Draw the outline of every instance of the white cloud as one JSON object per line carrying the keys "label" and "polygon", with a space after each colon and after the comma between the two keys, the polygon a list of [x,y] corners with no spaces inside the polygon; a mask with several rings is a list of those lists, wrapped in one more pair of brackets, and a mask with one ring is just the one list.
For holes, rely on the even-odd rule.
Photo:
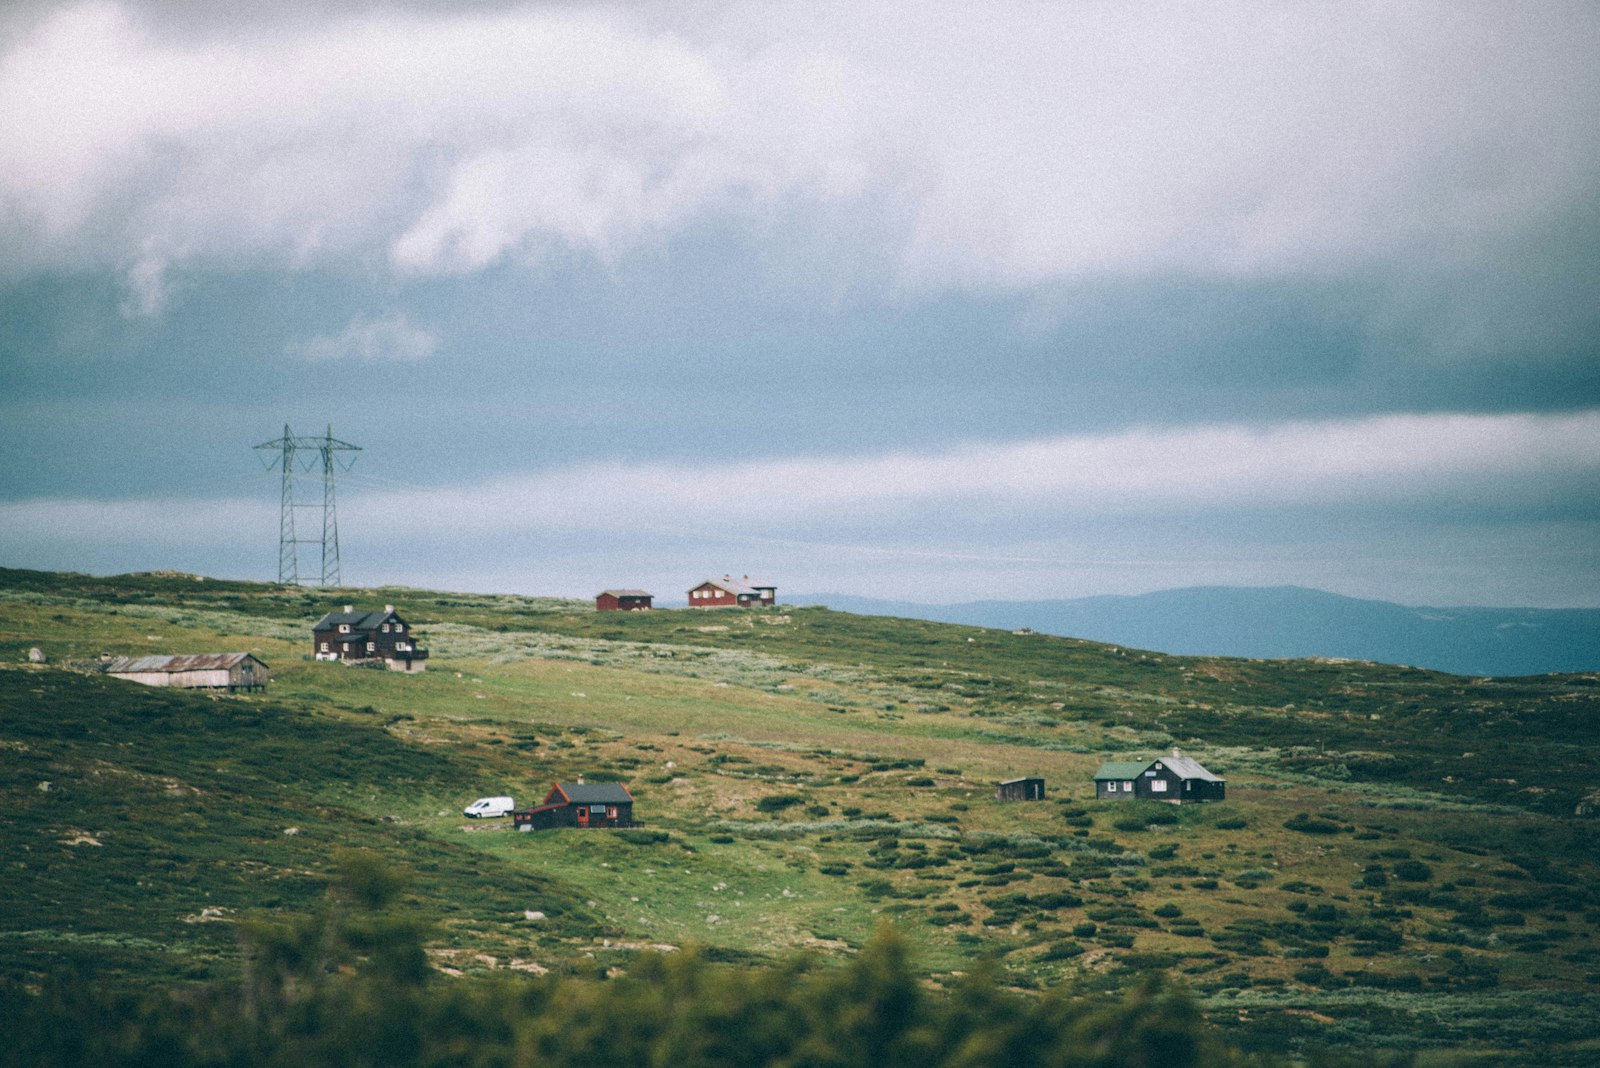
{"label": "white cloud", "polygon": [[[347,576],[410,584],[431,581],[462,588],[581,593],[587,584],[651,581],[673,590],[682,573],[735,567],[775,574],[791,589],[845,589],[928,599],[1130,592],[1197,583],[1298,583],[1419,603],[1594,603],[1594,522],[1564,510],[1600,480],[1600,409],[1565,415],[1404,415],[1351,420],[1136,431],[958,448],[936,454],[794,459],[719,465],[594,465],[452,487],[373,489],[382,479],[347,475],[339,499]],[[278,520],[276,493],[264,486],[259,498],[0,501],[0,545],[14,565],[57,567],[104,559],[111,568],[143,568],[156,558],[187,569],[268,577]]]}
{"label": "white cloud", "polygon": [[132,5],[102,1],[61,8],[0,53],[0,100],[8,135],[0,144],[0,235],[19,252],[9,271],[89,264],[127,268],[136,295],[155,277],[142,265],[262,257],[290,265],[384,257],[402,272],[460,272],[561,245],[611,257],[714,213],[756,225],[792,207],[836,203],[889,204],[894,241],[855,254],[890,258],[904,287],[1015,287],[1109,271],[1326,271],[1375,258],[1466,259],[1595,195],[1598,18],[1590,4],[1422,4],[1346,7],[1259,2],[1194,5],[823,3],[673,8],[535,4],[461,15],[368,8],[340,19],[255,20],[232,34],[163,35]]}
{"label": "white cloud", "polygon": [[363,494],[360,507],[422,530],[447,527],[471,534],[624,525],[646,529],[695,530],[706,515],[721,518],[736,501],[745,532],[858,524],[906,524],[922,510],[934,509],[953,532],[1003,513],[1019,527],[1062,515],[1145,517],[1301,508],[1335,517],[1353,508],[1449,507],[1482,513],[1506,501],[1545,503],[1600,476],[1600,410],[1566,415],[1392,415],[1352,420],[1132,431],[960,448],[932,455],[894,454],[860,458],[805,458],[726,465],[607,465],[582,467],[464,487]]}
{"label": "white cloud", "polygon": [[291,344],[287,350],[290,357],[317,362],[328,362],[340,360],[418,362],[434,354],[439,346],[439,337],[430,330],[412,325],[402,313],[395,313],[383,318],[355,317],[338,335],[322,336]]}

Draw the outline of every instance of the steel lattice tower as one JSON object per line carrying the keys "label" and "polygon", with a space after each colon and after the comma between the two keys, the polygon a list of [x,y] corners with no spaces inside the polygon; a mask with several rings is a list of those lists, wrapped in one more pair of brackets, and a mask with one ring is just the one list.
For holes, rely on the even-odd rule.
{"label": "steel lattice tower", "polygon": [[[262,443],[253,448],[268,455],[263,461],[269,471],[275,466],[282,469],[278,582],[286,584],[301,584],[298,556],[299,545],[319,545],[321,554],[320,586],[337,586],[341,584],[340,559],[335,490],[335,474],[340,467],[347,471],[356,459],[353,455],[346,461],[336,454],[360,451],[360,447],[333,438],[330,424],[324,437],[296,436],[286,423],[281,438]],[[296,503],[295,485],[298,476],[310,473],[319,466],[323,483],[321,539],[297,538],[295,513],[298,508],[316,507],[315,503]]]}

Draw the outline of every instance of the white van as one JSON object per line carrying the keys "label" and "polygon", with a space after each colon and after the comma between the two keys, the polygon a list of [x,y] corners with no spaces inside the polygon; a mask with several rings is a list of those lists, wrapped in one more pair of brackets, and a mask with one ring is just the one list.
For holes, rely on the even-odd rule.
{"label": "white van", "polygon": [[505,816],[515,808],[513,799],[508,796],[478,798],[463,810],[465,816],[469,818],[489,818]]}

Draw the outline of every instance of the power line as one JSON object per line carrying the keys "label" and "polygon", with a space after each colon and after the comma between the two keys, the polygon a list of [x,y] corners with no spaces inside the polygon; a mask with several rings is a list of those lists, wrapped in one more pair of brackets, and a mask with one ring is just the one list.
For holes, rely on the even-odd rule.
{"label": "power line", "polygon": [[[281,437],[255,446],[255,450],[264,453],[263,461],[268,471],[276,467],[281,468],[281,492],[278,582],[286,584],[300,585],[299,545],[319,545],[321,556],[320,586],[337,586],[341,584],[340,561],[334,474],[340,469],[348,471],[356,459],[352,454],[347,461],[339,454],[359,452],[360,447],[333,438],[330,424],[324,437],[296,436],[286,423]],[[321,535],[319,539],[297,537],[296,510],[317,506],[296,501],[296,480],[319,468],[322,476]]]}

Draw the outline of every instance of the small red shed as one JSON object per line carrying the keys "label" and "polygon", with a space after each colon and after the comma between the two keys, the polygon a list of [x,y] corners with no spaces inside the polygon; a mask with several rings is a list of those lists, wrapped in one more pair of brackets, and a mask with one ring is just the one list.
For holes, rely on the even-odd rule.
{"label": "small red shed", "polygon": [[596,596],[596,611],[643,611],[652,609],[653,595],[646,591],[629,589],[606,590]]}

